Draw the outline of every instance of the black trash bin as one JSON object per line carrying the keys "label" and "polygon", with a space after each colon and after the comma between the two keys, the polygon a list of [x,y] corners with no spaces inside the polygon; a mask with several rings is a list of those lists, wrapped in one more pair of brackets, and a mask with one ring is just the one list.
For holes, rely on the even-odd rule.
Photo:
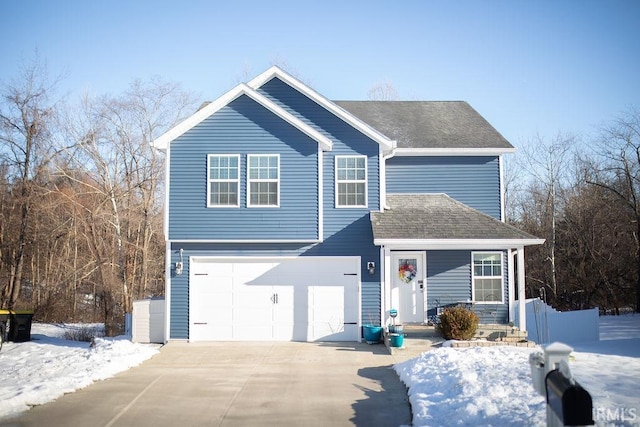
{"label": "black trash bin", "polygon": [[2,345],[2,344],[7,338],[6,333],[7,329],[7,325],[9,318],[9,310],[0,309],[0,349]]}
{"label": "black trash bin", "polygon": [[14,342],[23,342],[30,341],[31,337],[31,327],[33,315],[33,311],[29,310],[11,310],[9,317],[8,340]]}

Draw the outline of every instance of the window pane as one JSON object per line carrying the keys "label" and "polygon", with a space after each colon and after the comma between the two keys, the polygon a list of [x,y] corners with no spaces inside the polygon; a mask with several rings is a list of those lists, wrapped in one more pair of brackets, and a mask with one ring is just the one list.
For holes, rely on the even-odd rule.
{"label": "window pane", "polygon": [[250,185],[250,203],[253,205],[273,206],[277,205],[278,189],[278,184],[274,182],[251,182]]}
{"label": "window pane", "polygon": [[365,171],[366,165],[366,158],[361,156],[352,156],[350,157],[340,157],[336,158],[337,166],[336,174],[337,184],[337,193],[336,197],[338,206],[365,206],[366,202],[366,175]]}
{"label": "window pane", "polygon": [[211,205],[223,205],[221,206],[229,205],[233,206],[237,205],[238,201],[237,184],[235,183],[221,182],[215,182],[211,184],[210,197],[209,201]]}
{"label": "window pane", "polygon": [[502,299],[502,281],[498,279],[476,279],[474,283],[475,285],[475,294],[474,296],[476,301],[485,302],[500,302]]}

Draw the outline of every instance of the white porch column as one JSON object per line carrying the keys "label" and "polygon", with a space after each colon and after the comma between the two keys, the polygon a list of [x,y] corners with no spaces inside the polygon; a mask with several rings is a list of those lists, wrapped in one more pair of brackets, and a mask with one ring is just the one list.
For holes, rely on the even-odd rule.
{"label": "white porch column", "polygon": [[391,292],[391,252],[389,248],[383,245],[382,250],[382,260],[381,267],[382,265],[381,276],[382,280],[381,287],[382,285],[381,294],[382,301],[381,308],[381,321],[383,326],[389,323],[390,319],[388,316],[388,311],[390,310]]}
{"label": "white porch column", "polygon": [[516,288],[513,257],[514,253],[512,249],[508,249],[507,254],[508,283],[508,322],[515,322],[515,309],[514,300],[515,296]]}
{"label": "white porch column", "polygon": [[518,293],[518,316],[519,322],[518,326],[521,331],[526,331],[526,306],[525,283],[525,266],[524,247],[517,248]]}

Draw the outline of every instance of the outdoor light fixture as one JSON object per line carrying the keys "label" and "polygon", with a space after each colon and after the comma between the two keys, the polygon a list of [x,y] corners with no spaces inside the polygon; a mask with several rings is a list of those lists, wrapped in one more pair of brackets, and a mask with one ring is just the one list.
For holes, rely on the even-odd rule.
{"label": "outdoor light fixture", "polygon": [[180,275],[182,274],[183,266],[183,250],[181,247],[179,251],[180,261],[175,263],[175,273],[176,275]]}
{"label": "outdoor light fixture", "polygon": [[375,272],[375,262],[368,262],[367,264],[367,268],[369,272],[370,275],[373,275]]}

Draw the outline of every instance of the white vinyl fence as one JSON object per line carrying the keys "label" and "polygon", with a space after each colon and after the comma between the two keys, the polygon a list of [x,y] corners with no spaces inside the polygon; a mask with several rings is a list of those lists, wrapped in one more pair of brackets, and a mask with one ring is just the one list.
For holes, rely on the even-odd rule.
{"label": "white vinyl fence", "polygon": [[553,342],[563,342],[569,344],[599,340],[599,311],[597,308],[584,310],[560,312],[548,305],[539,298],[526,299],[526,320],[528,340],[534,341],[539,344],[545,344]]}

